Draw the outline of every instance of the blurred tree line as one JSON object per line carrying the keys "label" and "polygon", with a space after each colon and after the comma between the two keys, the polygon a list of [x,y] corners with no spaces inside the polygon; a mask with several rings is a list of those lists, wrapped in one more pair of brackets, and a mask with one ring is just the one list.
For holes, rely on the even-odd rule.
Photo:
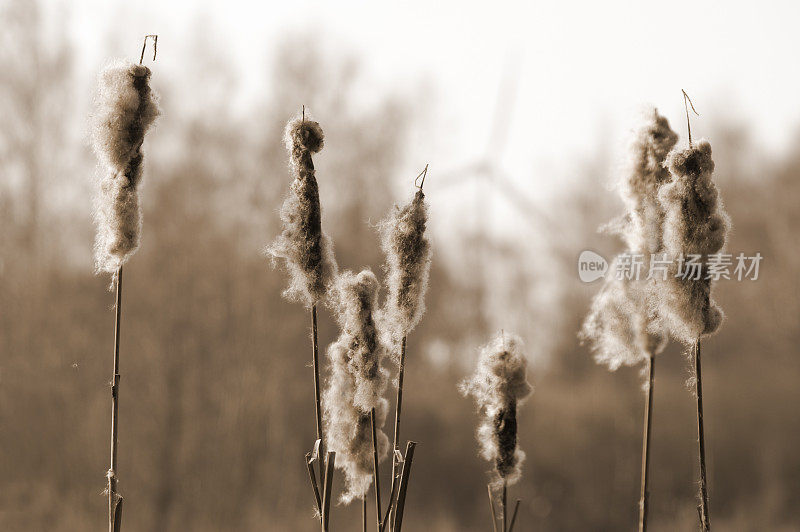
{"label": "blurred tree line", "polygon": [[[397,175],[408,132],[418,119],[410,97],[388,96],[367,110],[353,104],[359,63],[330,57],[303,36],[289,37],[276,53],[268,94],[243,117],[225,97],[237,84],[224,56],[198,36],[193,63],[180,72],[154,70],[153,85],[162,95],[163,118],[146,143],[143,245],[126,270],[121,369],[120,489],[125,498],[126,530],[316,530],[303,458],[315,436],[307,312],[279,298],[286,279],[259,252],[279,230],[277,210],[290,180],[282,137],[284,122],[306,103],[326,131],[326,146],[316,159],[326,224],[342,268],[380,267],[382,260],[372,222],[412,194],[411,177]],[[641,377],[632,369],[611,374],[596,366],[575,335],[596,285],[582,285],[573,274],[578,253],[586,248],[612,254],[616,243],[594,231],[618,209],[611,194],[599,194],[605,171],[601,153],[587,159],[580,182],[554,199],[562,225],[547,228],[551,276],[543,275],[529,247],[476,234],[434,235],[434,242],[456,242],[464,256],[435,257],[425,320],[409,340],[404,435],[419,442],[405,520],[408,530],[488,530],[484,464],[477,456],[472,405],[455,391],[477,345],[497,322],[512,318],[527,338],[548,337],[548,364],[536,365],[535,394],[520,414],[520,442],[528,457],[522,482],[512,490],[521,499],[520,530],[630,530],[636,520],[642,407]],[[75,92],[74,53],[66,34],[46,30],[37,2],[14,0],[2,5],[0,178],[0,529],[12,531],[101,529],[105,522],[104,475],[107,468],[113,313],[107,278],[93,276],[90,265],[93,232],[89,210],[93,159],[80,132],[92,95]],[[798,530],[800,483],[800,421],[793,410],[799,402],[798,250],[793,247],[800,224],[800,141],[785,160],[768,161],[753,153],[746,126],[718,124],[712,134],[719,185],[735,226],[729,250],[764,255],[758,282],[721,282],[717,294],[729,317],[721,333],[706,343],[704,359],[712,518],[722,530]],[[652,514],[653,530],[686,530],[694,527],[694,409],[687,387],[688,362],[673,345],[658,363],[654,421]],[[355,529],[361,512],[355,506],[334,508],[334,530]],[[474,249],[488,250],[489,277],[474,275]],[[534,294],[557,284],[557,301],[543,309]],[[335,326],[323,313],[320,336],[323,345],[335,337]],[[502,286],[508,304],[489,303],[492,289]],[[429,193],[435,219],[438,195]]]}

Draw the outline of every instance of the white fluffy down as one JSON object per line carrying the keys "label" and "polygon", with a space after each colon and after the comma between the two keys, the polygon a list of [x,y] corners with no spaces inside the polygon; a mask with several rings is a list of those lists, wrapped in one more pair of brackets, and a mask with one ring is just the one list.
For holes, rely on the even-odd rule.
{"label": "white fluffy down", "polygon": [[[477,437],[482,457],[494,465],[494,483],[499,484],[504,481],[509,485],[518,481],[521,476],[521,467],[525,457],[524,452],[517,446],[516,435],[516,410],[532,392],[533,388],[527,380],[527,360],[523,352],[523,342],[517,335],[499,332],[481,349],[477,366],[473,375],[461,383],[460,390],[464,396],[472,396],[476,403],[481,419],[477,432]],[[505,412],[512,412],[513,425],[510,432],[496,423],[498,415]]]}
{"label": "white fluffy down", "polygon": [[337,453],[335,466],[345,473],[345,490],[341,498],[344,503],[364,497],[372,482],[373,460],[370,414],[372,408],[376,409],[376,430],[380,460],[386,456],[390,447],[388,438],[382,429],[388,414],[388,402],[383,396],[388,384],[388,372],[381,365],[387,353],[378,333],[373,315],[377,304],[378,282],[372,271],[366,270],[357,274],[347,271],[340,273],[335,286],[336,315],[341,331],[336,341],[329,346],[327,353],[330,362],[331,372],[323,397],[324,415],[328,448]]}
{"label": "white fluffy down", "polygon": [[99,76],[99,87],[93,119],[92,138],[94,150],[101,165],[101,172],[95,198],[95,220],[98,228],[95,246],[96,271],[115,273],[138,248],[141,230],[141,213],[138,195],[138,186],[141,180],[143,168],[142,142],[147,131],[159,114],[157,99],[149,86],[150,71],[147,67],[119,60],[105,68]]}

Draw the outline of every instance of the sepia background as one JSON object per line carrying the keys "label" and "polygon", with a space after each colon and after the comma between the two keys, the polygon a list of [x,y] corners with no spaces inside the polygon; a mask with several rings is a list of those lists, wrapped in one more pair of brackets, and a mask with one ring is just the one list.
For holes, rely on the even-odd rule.
{"label": "sepia background", "polygon": [[[286,281],[261,252],[280,230],[277,211],[290,181],[281,135],[286,121],[305,105],[326,131],[325,149],[315,158],[326,230],[332,235],[341,267],[380,271],[382,260],[374,225],[394,204],[411,198],[414,176],[429,162],[425,191],[430,204],[434,258],[426,316],[409,340],[403,437],[419,441],[404,522],[408,531],[487,531],[490,525],[485,488],[488,465],[477,456],[475,408],[458,394],[457,383],[473,368],[478,348],[495,329],[515,330],[525,339],[535,393],[519,413],[520,445],[527,454],[523,479],[510,493],[521,500],[518,531],[632,531],[637,519],[643,398],[642,377],[636,368],[610,372],[596,364],[575,336],[598,284],[578,281],[576,259],[587,248],[609,257],[623,245],[595,230],[622,209],[614,189],[628,135],[643,104],[656,105],[686,143],[682,88],[690,94],[701,116],[692,118],[693,135],[711,140],[717,169],[715,178],[735,226],[727,249],[764,256],[758,281],[721,281],[716,294],[728,317],[719,334],[704,343],[705,411],[712,523],[722,531],[800,531],[800,321],[800,239],[800,128],[797,5],[789,2],[729,3],[724,11],[702,2],[592,2],[539,6],[527,3],[377,2],[139,2],[2,0],[0,12],[0,531],[84,531],[104,528],[114,313],[108,278],[92,272],[92,200],[95,160],[86,138],[98,70],[113,57],[138,60],[143,35],[160,34],[151,85],[160,93],[163,115],[146,141],[143,245],[126,267],[121,346],[120,492],[126,497],[124,520],[127,531],[317,531],[303,457],[314,440],[308,313],[279,297]],[[686,385],[690,366],[681,346],[673,345],[658,359],[651,467],[651,527],[655,532],[696,529],[695,401]],[[359,530],[360,508],[335,506],[332,530]],[[337,335],[331,317],[322,312],[319,339],[324,346]]]}

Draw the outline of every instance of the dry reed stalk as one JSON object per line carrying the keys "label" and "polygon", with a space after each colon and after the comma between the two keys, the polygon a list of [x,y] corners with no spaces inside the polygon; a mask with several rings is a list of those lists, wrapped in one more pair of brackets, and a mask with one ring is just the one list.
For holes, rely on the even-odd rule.
{"label": "dry reed stalk", "polygon": [[401,530],[404,512],[406,496],[413,462],[414,452],[417,442],[409,441],[407,444],[398,492],[397,491],[395,520],[393,524],[392,532],[400,532]]}
{"label": "dry reed stalk", "polygon": [[710,532],[710,520],[708,502],[706,467],[706,461],[704,437],[703,405],[702,390],[701,361],[701,356],[700,339],[695,342],[694,349],[695,383],[695,390],[697,409],[697,424],[700,478],[700,498],[699,513],[703,532]]}
{"label": "dry reed stalk", "polygon": [[651,354],[649,358],[649,376],[643,427],[643,439],[641,480],[640,505],[639,532],[646,532],[647,528],[649,493],[649,467],[650,449],[654,386],[655,362],[655,356]]}
{"label": "dry reed stalk", "polygon": [[367,506],[366,497],[365,497],[363,498],[362,499],[362,528],[363,532],[367,532]]}
{"label": "dry reed stalk", "polygon": [[108,490],[109,532],[118,532],[121,527],[122,503],[123,497],[117,493],[117,481],[118,431],[119,384],[120,380],[119,367],[119,354],[120,338],[122,291],[122,266],[120,266],[116,275],[115,329],[114,340],[113,377],[112,386],[112,411],[111,434],[111,463],[107,474],[108,480],[107,492]]}
{"label": "dry reed stalk", "polygon": [[503,483],[502,496],[502,509],[503,515],[502,513],[503,532],[507,532],[507,484],[505,479]]}
{"label": "dry reed stalk", "polygon": [[[388,523],[390,522],[390,517],[394,515],[394,511],[396,506],[399,482],[394,482],[394,479],[393,479],[390,490],[389,499],[389,504],[388,504],[380,525],[380,532],[384,532]],[[391,525],[390,530],[394,527]]]}
{"label": "dry reed stalk", "polygon": [[312,338],[312,356],[314,387],[315,401],[315,412],[317,441],[319,441],[318,450],[320,473],[320,479],[324,484],[326,480],[323,461],[322,457],[325,456],[325,445],[324,434],[322,424],[322,412],[320,386],[318,343],[317,307],[316,303],[311,306]]}
{"label": "dry reed stalk", "polygon": [[375,408],[372,408],[370,414],[373,451],[373,478],[375,494],[376,508],[376,528],[377,532],[380,532],[381,528],[381,510],[380,487],[379,464],[379,456],[377,435],[376,426],[376,415]]}
{"label": "dry reed stalk", "polygon": [[518,513],[519,507],[521,501],[518,498],[516,501],[514,510],[507,532],[512,532],[515,524]]}
{"label": "dry reed stalk", "polygon": [[[394,493],[397,480],[399,460],[397,456],[399,448],[400,420],[401,416],[403,393],[404,371],[405,365],[407,336],[403,336],[401,343],[398,377],[398,381],[396,401],[395,422],[393,439],[392,466],[392,474],[391,487]],[[390,512],[391,523],[395,523],[396,507],[398,506],[394,505],[395,510]]]}
{"label": "dry reed stalk", "polygon": [[494,503],[491,487],[491,485],[487,485],[487,488],[492,520],[493,532],[497,532],[497,520]]}
{"label": "dry reed stalk", "polygon": [[315,497],[316,504],[317,510],[321,517],[323,512],[322,499],[319,490],[316,476],[313,464],[312,453],[308,452],[305,456],[305,460],[311,484]]}
{"label": "dry reed stalk", "polygon": [[326,456],[325,463],[324,486],[322,506],[321,514],[322,532],[328,532],[330,527],[330,512],[332,492],[333,470],[334,472],[336,452],[329,451]]}

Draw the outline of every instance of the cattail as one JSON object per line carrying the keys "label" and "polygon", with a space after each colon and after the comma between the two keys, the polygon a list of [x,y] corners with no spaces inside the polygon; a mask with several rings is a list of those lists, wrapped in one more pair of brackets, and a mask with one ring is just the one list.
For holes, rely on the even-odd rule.
{"label": "cattail", "polygon": [[109,532],[119,532],[121,525],[123,498],[118,492],[117,468],[119,420],[120,342],[122,299],[122,266],[138,248],[141,229],[141,214],[137,190],[143,171],[143,155],[141,149],[145,134],[159,113],[156,97],[149,87],[150,69],[142,65],[147,40],[152,38],[155,58],[157,35],[147,35],[144,41],[139,65],[120,60],[103,70],[99,79],[99,92],[93,130],[93,146],[100,162],[105,167],[99,185],[99,191],[95,199],[95,215],[98,226],[95,248],[96,270],[112,273],[112,287],[116,287],[113,374],[111,385],[112,410],[110,467],[106,474],[108,503]]}
{"label": "cattail", "polygon": [[[304,107],[302,115],[289,121],[285,129],[284,140],[290,156],[290,165],[294,178],[290,186],[290,191],[281,208],[282,232],[265,251],[275,260],[282,259],[289,276],[289,284],[282,294],[289,300],[303,303],[310,310],[311,318],[312,361],[314,386],[316,429],[320,457],[325,457],[326,444],[323,426],[318,355],[317,303],[328,301],[329,292],[338,270],[334,255],[332,241],[322,230],[319,192],[312,156],[323,148],[324,134],[318,122],[306,120]],[[326,484],[324,460],[320,459],[319,463],[321,483]],[[327,524],[328,515],[322,515],[323,529]],[[312,477],[315,493],[320,491]],[[324,511],[317,496],[320,514]]]}
{"label": "cattail", "polygon": [[[718,253],[724,247],[730,223],[712,179],[714,167],[709,143],[703,139],[693,148],[690,137],[689,149],[672,152],[668,158],[667,164],[672,174],[672,182],[661,189],[659,197],[666,212],[664,235],[665,250],[673,260],[671,273],[666,283],[660,283],[656,300],[663,320],[672,335],[688,345],[693,345],[695,395],[697,403],[697,435],[699,466],[699,503],[698,510],[702,531],[707,532],[710,528],[704,430],[700,338],[715,333],[723,321],[722,309],[711,299],[712,281],[707,276],[706,262],[710,254]],[[678,267],[675,260],[690,255],[700,256],[699,276],[676,277]]]}
{"label": "cattail", "polygon": [[381,246],[386,256],[386,264],[388,295],[383,311],[383,317],[392,336],[394,345],[401,338],[408,335],[418,324],[425,310],[424,296],[427,290],[431,260],[431,248],[425,233],[428,216],[428,209],[423,191],[419,189],[410,203],[401,208],[396,206],[390,215],[380,223]]}
{"label": "cattail", "polygon": [[[407,335],[416,327],[425,311],[424,297],[427,290],[431,260],[431,245],[425,234],[428,217],[428,210],[421,184],[410,203],[401,208],[396,206],[387,218],[380,222],[381,246],[386,256],[386,267],[388,294],[380,316],[386,344],[392,346],[391,352],[398,365],[397,390],[393,443],[392,480],[392,493],[397,480],[400,464],[398,459]],[[392,520],[394,524],[396,512],[403,509],[393,508]],[[427,172],[427,166],[420,175],[424,178]]]}
{"label": "cattail", "polygon": [[[664,167],[664,161],[679,138],[666,119],[653,108],[636,132],[630,145],[628,162],[619,189],[627,211],[621,222],[616,222],[616,230],[626,242],[628,255],[642,257],[641,270],[633,273],[632,279],[618,277],[614,274],[607,277],[601,290],[594,298],[580,335],[582,339],[590,341],[596,362],[607,365],[612,371],[623,365],[632,366],[647,361],[648,380],[646,389],[643,434],[639,531],[643,532],[647,529],[649,470],[649,453],[652,418],[655,356],[665,348],[668,336],[658,315],[659,308],[651,304],[658,279],[645,279],[650,267],[652,255],[663,253],[663,229],[665,214],[658,195],[660,190],[670,179],[669,171]],[[612,262],[610,271],[615,273],[621,264],[619,255]]]}
{"label": "cattail", "polygon": [[627,207],[630,225],[623,234],[631,251],[648,255],[660,252],[662,247],[662,229],[664,213],[658,198],[658,192],[661,186],[671,181],[669,172],[664,166],[664,161],[678,140],[678,135],[672,131],[666,118],[653,109],[648,115],[634,136],[629,149],[629,157],[627,169],[621,182],[621,196]]}
{"label": "cattail", "polygon": [[328,349],[327,354],[331,364],[331,374],[323,398],[328,444],[330,449],[336,452],[336,467],[344,471],[346,488],[341,498],[346,503],[365,496],[372,482],[373,466],[373,446],[370,413],[375,408],[378,455],[383,459],[389,450],[389,437],[379,428],[384,425],[388,411],[388,401],[383,397],[388,383],[388,373],[381,365],[387,353],[377,329],[374,314],[376,310],[379,284],[374,274],[369,269],[356,274],[346,271],[338,276],[335,287],[336,315],[341,331],[340,336]]}
{"label": "cattail", "polygon": [[284,296],[293,301],[303,302],[308,308],[324,300],[328,289],[337,272],[337,265],[334,257],[332,241],[322,230],[319,192],[312,155],[322,149],[324,141],[322,129],[317,122],[298,117],[288,123],[285,132],[285,143],[290,155],[290,162],[294,178],[290,188],[290,193],[283,203],[280,213],[282,224],[282,233],[266,251],[275,259],[282,259],[290,277],[288,288],[284,292]]}
{"label": "cattail", "polygon": [[532,387],[527,380],[527,360],[522,352],[523,346],[522,340],[517,336],[500,332],[482,348],[475,373],[468,379],[461,383],[460,388],[463,395],[471,395],[475,400],[482,418],[477,433],[482,457],[494,465],[494,487],[514,484],[521,476],[521,467],[526,454],[517,446],[517,408],[532,391]]}
{"label": "cattail", "polygon": [[[665,348],[666,335],[656,317],[656,309],[650,304],[654,281],[641,279],[618,279],[612,274],[607,277],[603,287],[594,299],[589,313],[581,331],[581,338],[590,342],[596,361],[608,365],[613,371],[622,365],[636,365]],[[669,172],[662,166],[669,152],[677,141],[677,134],[671,130],[666,119],[653,110],[635,134],[629,150],[627,169],[620,184],[620,192],[628,210],[621,223],[616,224],[616,228],[627,244],[629,255],[643,255],[641,278],[645,277],[649,268],[651,254],[663,252],[662,234],[664,219],[664,211],[658,197],[659,189],[669,181]],[[615,272],[619,260],[618,256],[612,263],[610,271]]]}
{"label": "cattail", "polygon": [[141,229],[141,214],[138,192],[143,170],[143,154],[141,149],[145,134],[159,114],[157,99],[149,85],[151,70],[145,66],[124,61],[118,61],[105,68],[99,78],[99,87],[93,129],[93,147],[103,167],[103,171],[95,201],[95,216],[98,229],[95,246],[95,263],[98,272],[116,273],[137,249],[139,245]]}
{"label": "cattail", "polygon": [[[665,283],[660,283],[655,300],[664,323],[672,335],[688,345],[693,344],[698,338],[712,334],[717,331],[724,317],[722,310],[711,298],[712,281],[708,279],[705,264],[710,254],[718,253],[724,247],[730,223],[712,179],[714,164],[711,155],[711,145],[702,139],[696,146],[673,152],[668,156],[667,165],[672,175],[672,182],[664,186],[659,193],[659,199],[665,211],[664,236],[664,248],[672,263],[672,270]],[[676,277],[679,258],[688,259],[689,255],[700,255],[701,266],[699,279]]]}
{"label": "cattail", "polygon": [[[699,469],[699,499],[698,512],[702,531],[709,532],[710,526],[706,465],[701,364],[701,337],[716,333],[725,316],[719,306],[711,299],[712,281],[708,276],[707,265],[710,255],[720,252],[725,245],[730,223],[712,179],[714,165],[710,143],[703,140],[693,147],[688,107],[693,106],[687,94],[683,91],[686,112],[689,148],[671,152],[666,163],[673,180],[659,191],[659,198],[665,212],[664,233],[664,250],[672,261],[667,281],[659,284],[652,305],[658,305],[660,317],[672,336],[693,347],[695,397],[697,408],[697,434]],[[684,261],[684,272],[679,272],[679,260],[700,259],[690,272]]]}

